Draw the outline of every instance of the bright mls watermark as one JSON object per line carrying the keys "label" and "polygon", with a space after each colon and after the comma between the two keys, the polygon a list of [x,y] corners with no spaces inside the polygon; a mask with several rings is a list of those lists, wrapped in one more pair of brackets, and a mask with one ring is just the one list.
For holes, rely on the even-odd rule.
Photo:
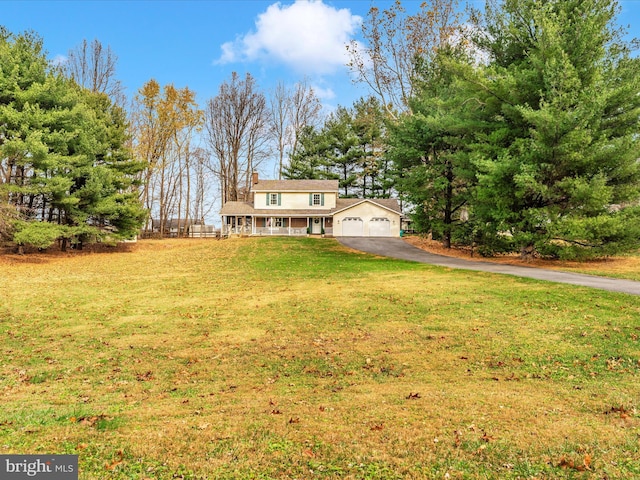
{"label": "bright mls watermark", "polygon": [[5,480],[28,480],[32,479],[41,480],[78,480],[78,455],[0,455],[0,479]]}

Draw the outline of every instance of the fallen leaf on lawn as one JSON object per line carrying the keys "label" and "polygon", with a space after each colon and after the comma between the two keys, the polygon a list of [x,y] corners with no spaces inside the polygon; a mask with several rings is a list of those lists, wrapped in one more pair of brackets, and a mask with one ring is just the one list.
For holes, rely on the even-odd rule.
{"label": "fallen leaf on lawn", "polygon": [[418,399],[422,397],[421,396],[420,393],[416,392],[417,393],[410,392],[410,394],[405,398],[410,400],[414,399]]}
{"label": "fallen leaf on lawn", "polygon": [[81,417],[76,418],[72,417],[71,421],[76,422],[82,425],[86,425],[90,427],[95,427],[100,420],[107,420],[109,419],[105,414],[100,414],[100,415]]}
{"label": "fallen leaf on lawn", "polygon": [[582,465],[576,463],[572,458],[568,458],[563,455],[560,460],[558,466],[562,468],[569,468],[578,471],[582,472],[590,470],[591,456],[586,454]]}
{"label": "fallen leaf on lawn", "polygon": [[621,405],[620,407],[611,407],[610,411],[605,411],[604,414],[619,413],[621,418],[625,418],[628,417],[627,411],[625,407]]}
{"label": "fallen leaf on lawn", "polygon": [[483,430],[483,436],[480,438],[484,441],[488,443],[494,439],[495,438],[490,436],[485,432]]}
{"label": "fallen leaf on lawn", "polygon": [[149,381],[153,379],[153,372],[149,371],[148,371],[144,373],[137,373],[136,376],[137,381]]}
{"label": "fallen leaf on lawn", "polygon": [[118,465],[122,463],[123,463],[123,454],[122,450],[119,450],[116,454],[117,458],[115,461],[110,464],[109,463],[105,464],[105,469],[108,470],[112,470]]}

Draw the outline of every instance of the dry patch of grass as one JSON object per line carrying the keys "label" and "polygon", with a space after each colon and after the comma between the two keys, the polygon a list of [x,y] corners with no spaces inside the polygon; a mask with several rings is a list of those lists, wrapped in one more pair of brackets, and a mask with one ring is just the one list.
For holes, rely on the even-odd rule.
{"label": "dry patch of grass", "polygon": [[500,263],[514,265],[527,266],[603,276],[640,280],[640,255],[631,255],[584,261],[572,261],[552,260],[539,258],[523,259],[517,254],[503,255],[492,257],[483,257],[476,253],[472,254],[471,249],[454,247],[447,249],[442,247],[442,243],[417,235],[403,237],[405,241],[417,247],[432,253],[469,260]]}
{"label": "dry patch of grass", "polygon": [[4,410],[0,422],[0,453],[78,453],[82,479],[259,478],[451,478],[631,478],[640,474],[640,362],[639,329],[640,299],[625,295],[474,272],[456,271],[350,253],[331,239],[239,239],[141,242],[127,252],[39,257],[39,263],[5,262],[2,266],[0,393]]}

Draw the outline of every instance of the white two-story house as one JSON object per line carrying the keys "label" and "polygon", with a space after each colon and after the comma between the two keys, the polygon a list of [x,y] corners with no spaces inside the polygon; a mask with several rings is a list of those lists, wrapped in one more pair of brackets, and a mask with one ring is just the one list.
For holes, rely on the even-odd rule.
{"label": "white two-story house", "polygon": [[221,209],[223,235],[234,233],[250,235],[303,235],[354,236],[387,236],[396,237],[400,236],[401,214],[397,199],[347,199],[339,198],[338,191],[339,185],[338,180],[260,180],[254,172],[251,189],[246,202],[235,201],[225,203]]}

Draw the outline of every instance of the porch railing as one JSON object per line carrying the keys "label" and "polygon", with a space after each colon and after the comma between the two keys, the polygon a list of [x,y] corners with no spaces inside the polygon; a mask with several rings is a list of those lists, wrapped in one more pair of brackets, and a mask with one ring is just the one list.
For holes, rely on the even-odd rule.
{"label": "porch railing", "polygon": [[255,235],[267,235],[290,236],[303,236],[307,234],[307,228],[305,227],[293,228],[295,227],[255,227]]}
{"label": "porch railing", "polygon": [[235,227],[227,225],[222,225],[221,230],[221,236],[227,236],[232,234],[245,235],[251,235],[252,233],[251,226],[237,226]]}
{"label": "porch railing", "polygon": [[[223,225],[221,229],[221,235],[226,236],[235,234],[240,235],[254,235],[267,236],[271,235],[276,236],[303,236],[307,235],[307,227],[256,227],[253,230],[251,226],[242,226],[234,227],[226,225]],[[333,228],[328,227],[323,232],[330,237],[333,233]]]}

